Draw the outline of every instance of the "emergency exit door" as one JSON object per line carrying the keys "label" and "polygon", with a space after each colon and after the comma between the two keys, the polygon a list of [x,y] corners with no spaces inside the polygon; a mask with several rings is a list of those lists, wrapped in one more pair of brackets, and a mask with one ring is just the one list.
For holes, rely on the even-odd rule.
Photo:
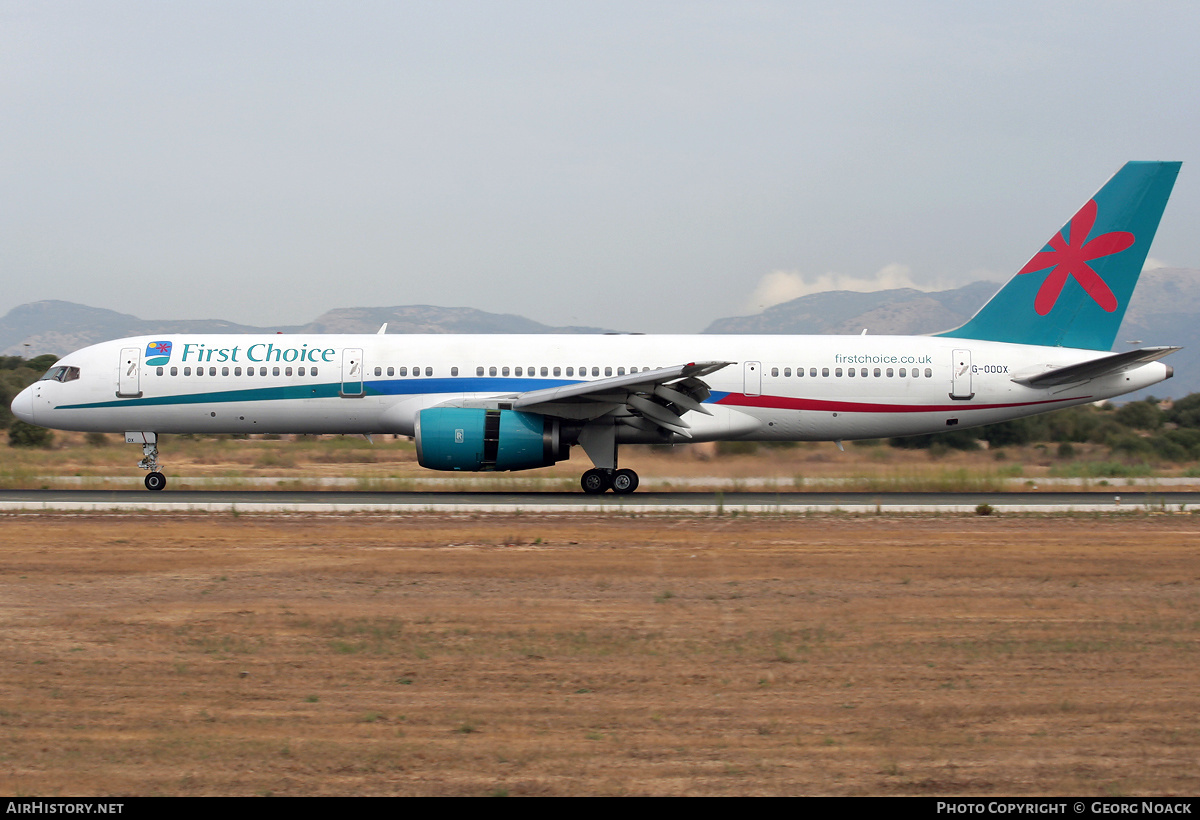
{"label": "emergency exit door", "polygon": [[141,397],[140,382],[141,352],[140,348],[134,347],[130,348],[122,348],[120,356],[120,369],[118,382],[117,397],[122,398],[134,398]]}

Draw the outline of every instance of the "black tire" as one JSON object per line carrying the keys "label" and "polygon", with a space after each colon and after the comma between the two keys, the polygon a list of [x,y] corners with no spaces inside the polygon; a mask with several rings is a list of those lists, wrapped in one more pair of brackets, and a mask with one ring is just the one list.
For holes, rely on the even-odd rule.
{"label": "black tire", "polygon": [[160,472],[149,472],[145,477],[144,482],[147,490],[154,491],[160,491],[164,489],[167,483],[165,475]]}
{"label": "black tire", "polygon": [[639,479],[637,473],[630,469],[622,469],[616,471],[612,477],[612,488],[614,493],[621,494],[629,494],[634,492],[639,486]]}
{"label": "black tire", "polygon": [[606,471],[594,468],[589,470],[584,473],[581,479],[581,485],[584,492],[588,494],[601,494],[610,489],[612,484],[610,475]]}

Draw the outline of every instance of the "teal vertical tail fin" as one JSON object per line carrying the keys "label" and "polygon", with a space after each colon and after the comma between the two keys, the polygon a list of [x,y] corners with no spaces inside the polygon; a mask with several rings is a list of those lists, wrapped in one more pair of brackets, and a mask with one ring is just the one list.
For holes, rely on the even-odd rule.
{"label": "teal vertical tail fin", "polygon": [[935,335],[946,337],[1101,350],[1111,349],[1180,168],[1180,162],[1129,162],[1117,172],[1033,258],[962,327]]}

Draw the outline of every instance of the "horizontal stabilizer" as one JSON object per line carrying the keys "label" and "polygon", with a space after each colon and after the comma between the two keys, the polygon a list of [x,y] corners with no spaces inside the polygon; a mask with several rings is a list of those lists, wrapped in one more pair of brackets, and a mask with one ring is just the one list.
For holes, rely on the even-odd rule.
{"label": "horizontal stabilizer", "polygon": [[1145,348],[1108,355],[1082,363],[1049,369],[1032,375],[1014,377],[1012,381],[1030,387],[1049,387],[1086,381],[1126,371],[1166,356],[1182,348],[1174,346],[1162,346]]}

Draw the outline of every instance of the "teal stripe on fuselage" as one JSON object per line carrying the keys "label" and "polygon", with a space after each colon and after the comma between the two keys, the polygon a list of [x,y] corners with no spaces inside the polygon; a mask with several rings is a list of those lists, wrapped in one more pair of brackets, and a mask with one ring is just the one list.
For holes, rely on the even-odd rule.
{"label": "teal stripe on fuselage", "polygon": [[292,400],[339,397],[340,383],[331,384],[303,385],[185,394],[176,394],[71,405],[58,405],[57,410],[142,406],[160,406],[219,403]]}
{"label": "teal stripe on fuselage", "polygon": [[[148,406],[162,406],[336,398],[340,396],[341,382],[311,385],[297,385],[157,396],[58,406],[58,410]],[[574,384],[575,380],[524,378],[467,377],[463,378],[422,378],[366,381],[366,393],[373,396],[466,393],[515,393]]]}

